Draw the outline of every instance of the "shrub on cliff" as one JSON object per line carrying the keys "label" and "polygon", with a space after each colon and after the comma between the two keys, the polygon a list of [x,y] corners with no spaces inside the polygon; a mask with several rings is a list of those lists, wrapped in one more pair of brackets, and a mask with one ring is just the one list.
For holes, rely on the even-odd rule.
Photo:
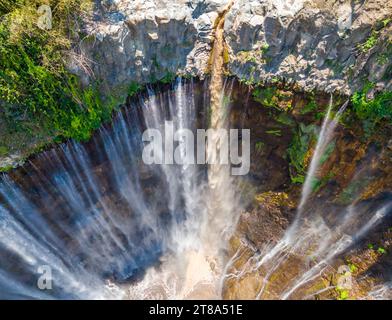
{"label": "shrub on cliff", "polygon": [[379,92],[372,97],[368,97],[369,93],[373,88],[375,84],[369,83],[360,91],[354,93],[351,99],[353,106],[353,108],[358,118],[364,121],[365,127],[369,132],[377,124],[382,121],[392,122],[392,92],[390,91]]}
{"label": "shrub on cliff", "polygon": [[[24,121],[34,121],[47,130],[49,135],[82,140],[89,137],[92,130],[98,127],[102,120],[109,116],[113,106],[104,105],[93,87],[81,89],[78,79],[66,70],[65,65],[68,56],[73,50],[72,46],[73,40],[78,38],[80,16],[84,14],[91,4],[91,0],[52,0],[48,1],[34,0],[19,0],[15,1],[3,0],[0,6],[1,17],[0,22],[0,116],[8,122],[21,130],[25,130]],[[43,3],[50,6],[52,14],[51,28],[44,30],[36,25],[43,13],[37,10]]]}

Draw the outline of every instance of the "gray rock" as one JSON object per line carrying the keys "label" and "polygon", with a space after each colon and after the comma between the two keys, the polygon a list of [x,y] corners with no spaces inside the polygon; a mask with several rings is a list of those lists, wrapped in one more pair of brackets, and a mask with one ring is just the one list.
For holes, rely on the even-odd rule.
{"label": "gray rock", "polygon": [[[256,81],[263,81],[277,77],[296,82],[306,90],[334,90],[348,94],[361,88],[365,79],[376,82],[378,87],[387,90],[392,90],[391,75],[386,75],[392,63],[390,56],[380,65],[379,55],[385,51],[390,25],[384,27],[380,22],[390,16],[392,11],[392,0],[371,0],[355,5],[351,1],[259,0],[234,0],[232,7],[226,14],[224,28],[225,38],[230,56],[229,71],[241,78]],[[102,79],[108,91],[125,87],[132,81],[144,83],[159,79],[168,74],[187,74],[204,77],[210,55],[214,32],[213,27],[216,19],[230,0],[104,0],[95,8],[94,17],[85,20],[86,33],[91,36],[81,40],[80,49],[83,60],[89,62],[88,68],[79,66],[78,61],[69,61],[70,70],[80,75],[85,83]],[[371,50],[361,50],[360,45],[368,39],[376,25],[378,41]],[[91,70],[91,74],[86,74],[86,70]]]}

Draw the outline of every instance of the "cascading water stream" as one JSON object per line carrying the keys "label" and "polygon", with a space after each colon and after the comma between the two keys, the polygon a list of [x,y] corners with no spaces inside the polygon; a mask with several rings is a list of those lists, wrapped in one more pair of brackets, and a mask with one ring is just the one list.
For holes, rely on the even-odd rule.
{"label": "cascading water stream", "polygon": [[[135,276],[144,269],[157,262],[162,253],[175,250],[182,241],[195,244],[197,235],[193,229],[199,228],[192,223],[199,215],[203,218],[202,209],[198,210],[197,203],[204,204],[198,197],[202,197],[202,191],[195,197],[197,187],[203,185],[199,172],[177,167],[147,167],[141,162],[142,134],[144,123],[151,123],[153,118],[165,117],[164,105],[170,105],[171,116],[178,116],[192,98],[188,92],[193,92],[192,83],[184,84],[180,82],[176,87],[175,97],[189,101],[174,101],[168,94],[151,94],[147,108],[135,107],[118,112],[112,127],[102,127],[89,146],[69,142],[39,155],[14,176],[2,175],[0,183],[0,246],[1,254],[10,258],[1,261],[0,293],[5,297],[64,298],[111,298],[126,297],[126,290],[108,284],[112,282],[121,282]],[[44,291],[37,289],[41,266],[50,266],[53,279],[53,290]],[[197,112],[190,107],[185,120],[194,123]],[[163,100],[159,103],[154,103],[155,95]],[[16,271],[14,265],[22,266]],[[172,193],[161,192],[166,189]],[[178,230],[182,224],[184,229]]]}
{"label": "cascading water stream", "polygon": [[339,110],[332,119],[330,119],[333,102],[332,94],[331,96],[329,106],[322,125],[315,150],[313,154],[303,187],[302,192],[301,199],[298,207],[298,211],[301,212],[312,191],[313,185],[315,179],[315,175],[317,171],[320,164],[320,160],[325,151],[328,144],[333,138],[334,131],[342,114],[346,108],[349,101],[347,101],[341,106]]}
{"label": "cascading water stream", "polygon": [[232,0],[223,11],[216,24],[214,44],[212,52],[211,71],[210,94],[210,107],[211,111],[210,122],[210,128],[213,129],[211,138],[208,142],[207,149],[207,156],[209,165],[208,176],[208,181],[210,193],[209,206],[209,217],[205,232],[211,239],[209,239],[215,243],[227,241],[235,228],[236,224],[236,216],[238,217],[239,212],[233,212],[239,208],[237,201],[235,189],[230,174],[230,167],[227,159],[228,151],[224,142],[227,138],[229,104],[225,98],[226,94],[230,98],[232,87],[232,83],[227,86],[227,82],[223,82],[224,62],[224,38],[223,34],[224,18],[226,13],[232,5]]}
{"label": "cascading water stream", "polygon": [[[241,210],[236,198],[235,189],[232,183],[230,175],[230,166],[221,162],[221,151],[223,147],[222,133],[225,134],[228,127],[227,116],[229,110],[228,105],[224,103],[225,93],[230,97],[231,86],[223,85],[223,52],[224,48],[223,29],[224,15],[230,6],[230,3],[218,19],[212,55],[210,90],[210,107],[206,109],[210,111],[210,127],[213,131],[207,143],[206,155],[208,164],[207,177],[208,183],[203,190],[195,188],[196,182],[191,183],[196,169],[188,166],[181,167],[181,172],[186,175],[183,187],[184,192],[185,206],[191,214],[185,223],[185,233],[183,223],[172,230],[172,235],[178,235],[177,248],[173,250],[178,257],[165,261],[159,273],[153,270],[146,276],[147,281],[136,284],[135,292],[148,290],[158,283],[166,289],[162,290],[172,298],[220,298],[220,280],[225,258],[221,252],[226,246],[228,240],[236,225],[235,220]],[[192,128],[192,122],[186,122],[193,110],[185,109],[184,96],[181,91],[176,90],[176,105],[183,108],[177,111],[177,129]],[[173,266],[172,260],[182,260],[183,266],[182,278],[178,278],[178,267]],[[203,192],[205,196],[203,201],[200,196]],[[181,282],[183,288],[177,290]],[[207,205],[201,208],[200,203]],[[166,275],[162,282],[162,274]]]}
{"label": "cascading water stream", "polygon": [[[311,161],[303,188],[300,203],[297,209],[297,214],[291,225],[286,231],[282,239],[273,245],[266,244],[263,248],[255,248],[244,239],[236,254],[231,259],[225,275],[226,281],[240,281],[246,274],[254,274],[261,278],[256,299],[278,299],[301,298],[311,298],[322,291],[317,291],[310,293],[306,290],[311,288],[311,283],[331,268],[331,262],[346,250],[359,241],[374,228],[388,215],[392,212],[392,202],[390,198],[383,200],[375,208],[357,204],[355,200],[347,209],[331,208],[309,204],[314,180],[318,174],[322,156],[332,139],[339,120],[347,106],[348,102],[344,103],[331,120],[332,98],[331,98]],[[237,261],[244,258],[248,255],[248,259],[239,270],[235,266]],[[383,293],[387,290],[383,287],[373,294]],[[321,289],[326,291],[336,288],[333,286]],[[367,219],[360,219],[366,215]],[[334,223],[328,222],[328,220],[335,221]],[[359,179],[358,175],[353,179]]]}

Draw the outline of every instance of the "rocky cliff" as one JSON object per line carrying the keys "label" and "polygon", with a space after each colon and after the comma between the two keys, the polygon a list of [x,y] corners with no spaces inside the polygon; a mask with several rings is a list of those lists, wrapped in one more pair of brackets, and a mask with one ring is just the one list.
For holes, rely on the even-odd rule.
{"label": "rocky cliff", "polygon": [[[376,90],[390,90],[392,86],[391,32],[392,1],[368,0],[343,1],[265,0],[235,0],[225,19],[224,27],[227,50],[228,71],[249,82],[272,81],[296,82],[300,88],[307,90],[337,91],[349,94],[361,88],[365,82],[370,81],[376,84]],[[94,14],[86,23],[85,30],[87,36],[80,40],[79,49],[90,63],[91,72],[87,73],[74,62],[70,61],[70,69],[82,76],[85,82],[95,79],[103,79],[108,89],[121,88],[133,81],[144,83],[161,79],[174,74],[184,74],[202,77],[208,72],[208,61],[214,36],[214,24],[219,14],[227,4],[228,0],[177,0],[173,1],[141,0],[132,1],[122,0],[105,0],[96,2]]]}

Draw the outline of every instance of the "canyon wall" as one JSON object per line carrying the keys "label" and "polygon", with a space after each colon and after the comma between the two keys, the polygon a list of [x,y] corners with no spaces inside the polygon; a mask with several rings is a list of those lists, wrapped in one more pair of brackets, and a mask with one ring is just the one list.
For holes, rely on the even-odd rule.
{"label": "canyon wall", "polygon": [[[229,73],[249,82],[272,81],[296,82],[300,88],[307,90],[315,89],[349,94],[359,89],[368,81],[375,83],[375,90],[392,90],[392,55],[391,33],[392,1],[371,0],[367,1],[315,1],[293,0],[276,1],[270,0],[236,0],[227,14],[224,25]],[[85,83],[95,79],[104,80],[107,89],[121,89],[132,81],[143,83],[159,80],[174,74],[182,74],[203,77],[208,73],[208,62],[214,37],[214,23],[219,14],[227,4],[228,0],[184,1],[138,0],[134,1],[120,0],[96,1],[94,15],[86,22],[85,31],[88,36],[81,38],[77,49],[90,61],[91,73],[74,61],[70,61],[70,69],[81,76]]]}
{"label": "canyon wall", "polygon": [[[374,83],[367,95],[371,99],[375,92],[392,90],[392,1],[370,0],[337,1],[271,0],[235,0],[225,16],[224,27],[225,48],[224,59],[228,75],[234,75],[247,84],[264,82],[273,83],[295,83],[299,91],[319,91],[351,94],[360,89],[369,82]],[[82,16],[78,30],[72,31],[72,54],[67,54],[69,70],[79,76],[83,84],[100,84],[99,90],[105,96],[113,96],[120,105],[138,84],[151,83],[158,81],[169,82],[177,75],[204,77],[210,74],[209,66],[216,25],[219,16],[230,0],[95,0],[93,12]],[[32,137],[23,130],[18,137],[8,134],[8,139],[4,138],[9,130],[4,121],[0,118],[0,132],[3,136],[3,150],[0,154],[0,170],[20,165],[29,154],[34,153],[38,146],[50,143],[54,139],[40,129]]]}

